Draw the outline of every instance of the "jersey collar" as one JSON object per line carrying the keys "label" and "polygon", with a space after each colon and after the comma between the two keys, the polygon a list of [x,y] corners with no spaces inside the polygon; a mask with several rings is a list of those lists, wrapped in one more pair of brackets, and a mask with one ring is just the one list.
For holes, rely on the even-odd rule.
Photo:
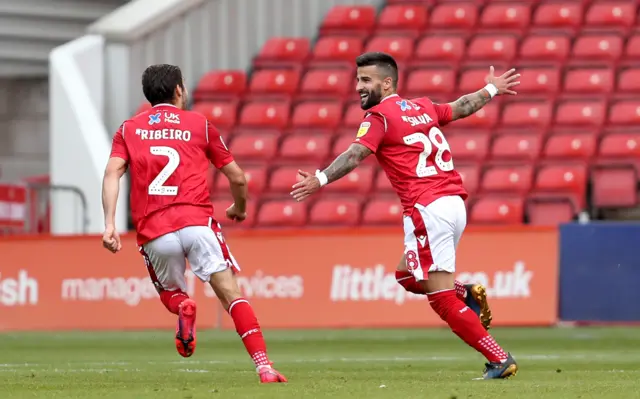
{"label": "jersey collar", "polygon": [[164,106],[178,108],[175,105],[167,103],[162,103],[160,104],[156,104],[158,105],[153,106],[153,108]]}

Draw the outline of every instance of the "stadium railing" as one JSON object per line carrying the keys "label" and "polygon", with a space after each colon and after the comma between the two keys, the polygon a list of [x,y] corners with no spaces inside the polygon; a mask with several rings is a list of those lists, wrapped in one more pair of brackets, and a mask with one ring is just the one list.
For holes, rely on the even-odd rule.
{"label": "stadium railing", "polygon": [[[51,183],[77,186],[88,198],[88,231],[93,233],[102,232],[103,226],[100,199],[100,181],[108,153],[111,135],[122,121],[130,117],[143,100],[139,82],[142,71],[150,64],[167,62],[180,65],[192,90],[201,76],[211,69],[247,69],[254,54],[270,36],[312,36],[327,11],[337,4],[382,4],[382,0],[227,0],[137,0],[126,4],[88,27],[88,35],[58,48],[53,51],[50,58],[51,94]],[[64,202],[52,201],[52,233],[70,232]],[[125,206],[121,206],[116,222],[120,231],[126,228]],[[127,191],[123,183],[122,197],[126,197]]]}

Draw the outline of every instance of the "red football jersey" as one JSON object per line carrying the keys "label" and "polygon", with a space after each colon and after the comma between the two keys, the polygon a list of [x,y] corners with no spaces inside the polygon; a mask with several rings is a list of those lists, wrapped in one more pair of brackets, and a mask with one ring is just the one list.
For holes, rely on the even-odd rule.
{"label": "red football jersey", "polygon": [[113,138],[111,157],[119,157],[127,161],[130,175],[130,205],[139,245],[163,235],[188,226],[207,225],[213,217],[213,207],[210,197],[208,177],[210,161],[217,168],[221,168],[234,160],[216,128],[201,114],[162,104],[142,113],[123,123]]}
{"label": "red football jersey", "polygon": [[464,188],[460,174],[455,170],[450,148],[440,128],[450,122],[452,117],[452,110],[449,104],[434,104],[427,98],[408,100],[395,95],[384,98],[381,103],[367,110],[354,142],[361,144],[373,151],[399,197],[403,206],[405,214],[410,214],[415,204],[427,205],[442,196],[459,195],[465,200],[468,194]]}

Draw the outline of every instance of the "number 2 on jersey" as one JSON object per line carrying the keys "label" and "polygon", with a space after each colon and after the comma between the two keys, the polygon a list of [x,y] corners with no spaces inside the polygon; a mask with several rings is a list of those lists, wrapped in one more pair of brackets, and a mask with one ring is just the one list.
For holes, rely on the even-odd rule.
{"label": "number 2 on jersey", "polygon": [[[418,177],[426,177],[438,174],[438,169],[446,172],[454,170],[453,160],[444,161],[443,156],[446,150],[451,152],[450,147],[440,129],[433,127],[429,130],[428,136],[420,131],[403,137],[405,144],[410,145],[421,143],[424,147],[424,151],[420,153],[418,163],[416,169],[416,173]],[[433,150],[434,145],[437,151],[434,157],[435,165],[428,166],[428,160]]]}
{"label": "number 2 on jersey", "polygon": [[154,146],[149,148],[152,155],[163,156],[169,158],[168,162],[156,177],[150,184],[148,190],[148,195],[175,196],[178,192],[178,186],[166,186],[164,185],[169,178],[176,170],[180,163],[180,155],[176,150],[170,147],[162,146]]}

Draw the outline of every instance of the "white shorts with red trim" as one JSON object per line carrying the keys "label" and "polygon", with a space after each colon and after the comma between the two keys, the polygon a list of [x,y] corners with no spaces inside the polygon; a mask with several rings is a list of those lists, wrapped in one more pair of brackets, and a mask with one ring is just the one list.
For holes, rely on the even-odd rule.
{"label": "white shorts with red trim", "polygon": [[446,196],[438,199],[426,206],[416,204],[410,216],[404,215],[403,220],[405,237],[404,241],[407,270],[412,273],[416,280],[428,280],[428,272],[443,271],[451,273],[455,273],[456,248],[466,226],[466,209],[463,199],[459,196]]}
{"label": "white shorts with red trim", "polygon": [[212,274],[231,268],[236,272],[240,271],[238,264],[228,248],[219,224],[211,219],[208,226],[190,226],[171,233],[166,234],[144,244],[139,249],[144,258],[151,279],[158,292],[181,290],[186,292],[187,288],[185,277],[187,259],[194,275],[204,282],[208,282]]}

